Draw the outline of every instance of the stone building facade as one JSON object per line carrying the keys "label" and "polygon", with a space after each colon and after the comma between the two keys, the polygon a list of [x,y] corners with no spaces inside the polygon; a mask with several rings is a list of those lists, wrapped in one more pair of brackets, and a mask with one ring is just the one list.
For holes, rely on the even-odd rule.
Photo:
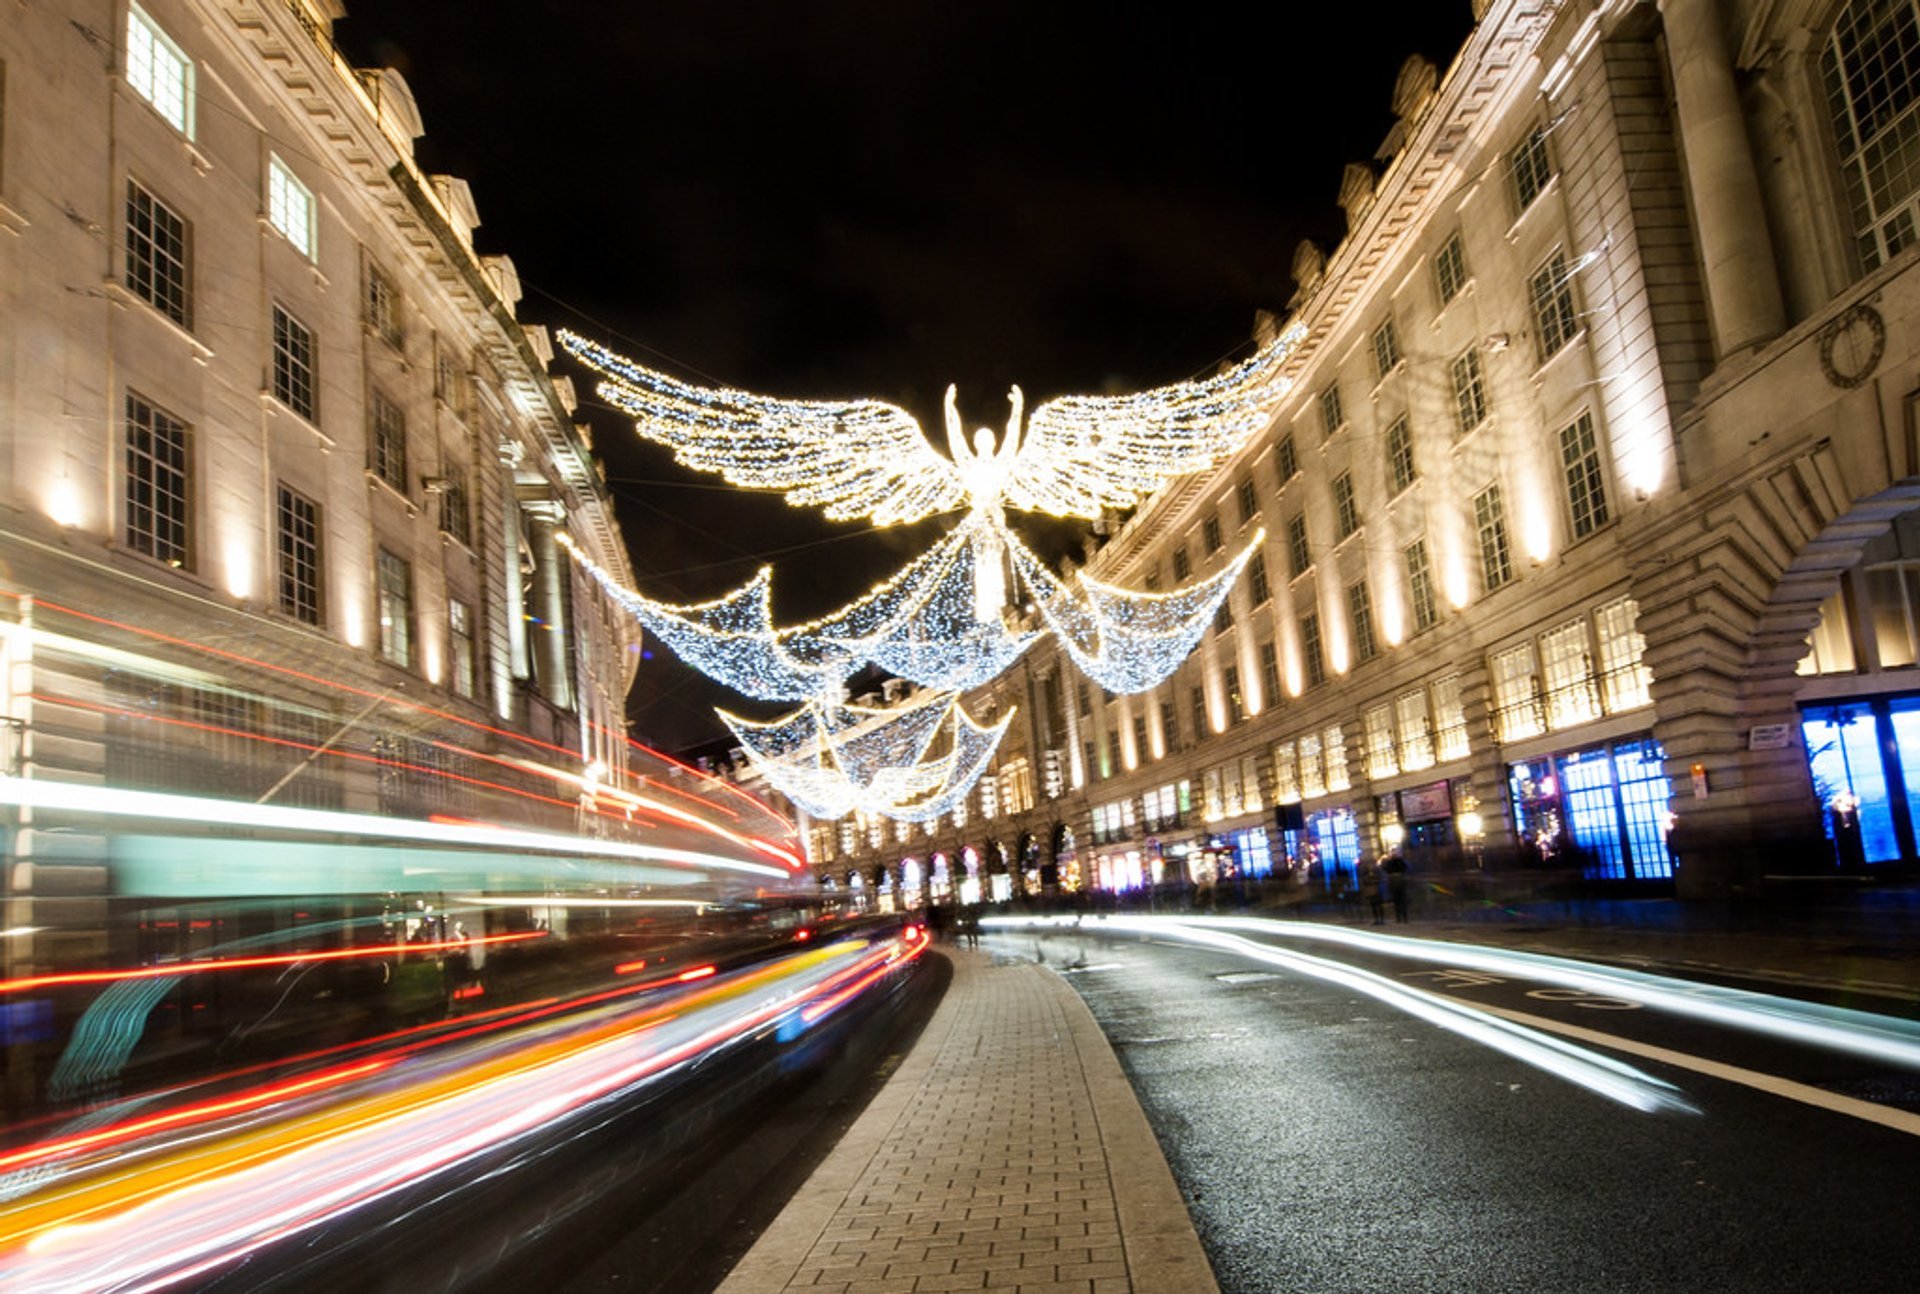
{"label": "stone building facade", "polygon": [[1304,326],[1287,402],[1272,428],[1212,475],[1181,481],[1145,503],[1088,558],[1093,575],[1129,586],[1166,588],[1204,575],[1264,529],[1261,552],[1207,638],[1171,681],[1145,696],[1107,697],[1042,646],[971,707],[1022,711],[965,822],[815,824],[815,864],[832,883],[987,895],[1045,883],[1105,888],[1281,871],[1337,888],[1360,855],[1400,846],[1418,867],[1528,870],[1711,897],[1757,888],[1772,874],[1910,867],[1917,855],[1912,776],[1920,776],[1920,562],[1920,266],[1914,248],[1920,160],[1920,10],[1912,0],[1475,0],[1477,26],[1447,70],[1410,59],[1392,92],[1397,122],[1375,159],[1348,167],[1338,193],[1348,232],[1331,254],[1300,246],[1292,301],[1256,331]]}
{"label": "stone building facade", "polygon": [[[351,67],[330,42],[338,0],[86,0],[16,9],[0,27],[0,680],[7,778],[204,794],[281,805],[576,829],[583,786],[615,783],[629,764],[623,710],[638,658],[637,628],[582,579],[556,541],[563,530],[598,563],[625,576],[626,552],[568,385],[549,377],[547,337],[513,316],[520,289],[510,260],[475,251],[476,207],[462,180],[423,173],[413,157],[421,116],[397,72]],[[92,955],[108,884],[106,840],[9,810],[5,970],[71,963]]]}

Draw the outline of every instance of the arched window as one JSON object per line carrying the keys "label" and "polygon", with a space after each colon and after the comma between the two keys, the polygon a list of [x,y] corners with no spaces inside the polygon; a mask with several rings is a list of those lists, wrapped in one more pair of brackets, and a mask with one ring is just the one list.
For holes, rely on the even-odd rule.
{"label": "arched window", "polygon": [[1841,11],[1822,52],[1821,68],[1862,264],[1871,270],[1916,240],[1916,197],[1920,197],[1920,0],[1855,0]]}

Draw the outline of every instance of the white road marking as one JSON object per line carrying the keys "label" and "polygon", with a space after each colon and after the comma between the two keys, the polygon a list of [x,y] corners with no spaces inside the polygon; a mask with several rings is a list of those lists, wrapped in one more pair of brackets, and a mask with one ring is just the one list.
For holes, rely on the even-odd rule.
{"label": "white road marking", "polygon": [[1480,1004],[1480,1009],[1535,1029],[1553,1032],[1596,1046],[1617,1050],[1772,1094],[1834,1112],[1878,1124],[1909,1135],[1920,1136],[1920,1114],[1834,1093],[1811,1085],[1621,1037],[1600,1031],[1498,1006]]}

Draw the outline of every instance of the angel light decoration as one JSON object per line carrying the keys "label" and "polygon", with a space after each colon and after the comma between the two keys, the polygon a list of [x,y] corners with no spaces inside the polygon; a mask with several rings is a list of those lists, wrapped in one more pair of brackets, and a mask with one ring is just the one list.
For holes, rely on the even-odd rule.
{"label": "angel light decoration", "polygon": [[[869,663],[943,695],[979,687],[1009,666],[1039,634],[1005,612],[1014,576],[1081,671],[1113,693],[1135,693],[1156,686],[1191,650],[1264,538],[1262,531],[1212,575],[1169,593],[1121,589],[1080,576],[1064,582],[1029,550],[1007,523],[1009,509],[1091,521],[1133,506],[1173,479],[1216,465],[1269,423],[1290,385],[1280,370],[1303,334],[1295,327],[1245,361],[1206,378],[1122,396],[1072,396],[1046,401],[1028,413],[1020,387],[1011,388],[1006,431],[964,433],[954,386],[945,392],[946,457],[938,453],[909,412],[880,400],[804,401],[694,385],[642,365],[567,330],[558,338],[572,355],[602,375],[597,394],[632,417],[639,435],[672,449],[679,461],[745,488],[780,491],[792,505],[820,507],[827,518],[896,526],[959,510],[961,520],[940,544],[849,605],[807,625],[773,625],[769,570],[715,601],[686,606],[659,602],[614,585],[606,573],[580,559],[608,591],[689,664],[748,697],[805,702],[804,710],[768,726],[721,714],[768,780],[820,817],[833,807],[925,821],[964,793],[986,766],[1005,724],[980,729],[952,704],[938,711],[952,720],[941,752],[923,722],[899,725],[913,740],[889,742],[887,715],[844,707],[844,682]],[[907,763],[895,768],[849,753],[856,741],[862,750],[889,749]]]}

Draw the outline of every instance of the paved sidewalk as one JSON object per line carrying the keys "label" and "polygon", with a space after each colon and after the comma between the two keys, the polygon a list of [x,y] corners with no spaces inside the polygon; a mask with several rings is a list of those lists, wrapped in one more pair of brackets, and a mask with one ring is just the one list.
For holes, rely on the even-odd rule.
{"label": "paved sidewalk", "polygon": [[955,972],[947,992],[910,1055],[851,1129],[721,1286],[721,1294],[860,1294],[987,1289],[1036,1294],[1204,1294],[1217,1288],[1180,1194],[1136,1098],[1107,1042],[1078,995],[1052,972],[1031,963],[992,960],[984,953],[943,949]]}

